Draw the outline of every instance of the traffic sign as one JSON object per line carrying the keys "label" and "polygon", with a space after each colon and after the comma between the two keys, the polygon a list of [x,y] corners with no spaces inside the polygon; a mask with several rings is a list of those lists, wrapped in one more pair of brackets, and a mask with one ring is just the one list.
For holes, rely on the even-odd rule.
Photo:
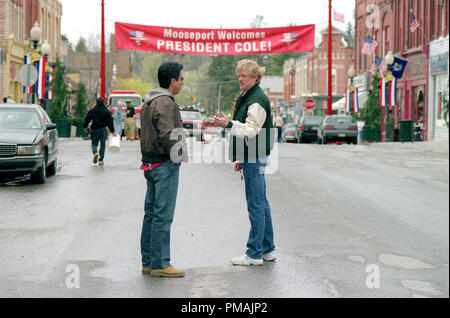
{"label": "traffic sign", "polygon": [[314,100],[313,99],[309,99],[305,101],[304,105],[306,109],[310,110],[314,109],[316,105]]}
{"label": "traffic sign", "polygon": [[36,67],[30,64],[25,64],[27,65],[22,66],[19,72],[19,81],[25,86],[33,86],[36,82],[38,78],[38,73]]}

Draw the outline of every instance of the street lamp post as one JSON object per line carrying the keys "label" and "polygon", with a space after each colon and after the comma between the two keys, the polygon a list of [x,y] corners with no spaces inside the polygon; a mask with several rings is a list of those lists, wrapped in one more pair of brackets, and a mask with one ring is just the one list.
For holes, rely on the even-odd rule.
{"label": "street lamp post", "polygon": [[[33,44],[33,46],[30,50],[30,60],[31,58],[30,64],[34,64],[35,61],[39,58],[38,45],[39,42],[41,38],[42,32],[38,22],[36,21],[33,27],[30,31],[31,40]],[[33,99],[33,95],[32,93],[31,95],[27,89],[26,96],[26,102],[29,104],[34,102]]]}
{"label": "street lamp post", "polygon": [[356,72],[353,64],[351,65],[350,66],[350,67],[348,71],[348,77],[349,75],[351,85],[353,84],[353,80],[356,74]]}
{"label": "street lamp post", "polygon": [[[385,143],[387,139],[388,141],[393,137],[391,136],[390,135],[390,112],[391,106],[395,106],[393,105],[387,105],[385,109],[386,114],[385,131]],[[392,51],[388,51],[387,55],[385,57],[385,61],[387,65],[387,74],[391,74],[392,65],[394,62],[394,56]]]}

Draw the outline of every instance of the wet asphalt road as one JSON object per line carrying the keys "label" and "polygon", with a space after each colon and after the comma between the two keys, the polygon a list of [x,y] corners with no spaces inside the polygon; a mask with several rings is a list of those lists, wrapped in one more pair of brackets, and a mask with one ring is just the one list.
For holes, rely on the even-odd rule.
{"label": "wet asphalt road", "polygon": [[249,228],[243,182],[230,163],[215,163],[208,155],[213,148],[216,155],[222,144],[205,144],[195,143],[196,149],[191,155],[191,164],[182,164],[178,199],[172,231],[172,264],[186,271],[186,277],[179,279],[152,278],[141,274],[139,243],[146,185],[140,169],[139,142],[123,142],[118,154],[107,153],[103,167],[92,164],[89,141],[78,139],[61,140],[58,172],[43,185],[33,185],[26,181],[0,185],[0,297],[154,297],[249,298],[354,297],[449,297],[449,173],[448,146],[431,148],[357,145],[279,145],[272,173],[267,175],[268,197],[271,204],[278,260],[259,267],[233,267],[228,260],[244,253]]}

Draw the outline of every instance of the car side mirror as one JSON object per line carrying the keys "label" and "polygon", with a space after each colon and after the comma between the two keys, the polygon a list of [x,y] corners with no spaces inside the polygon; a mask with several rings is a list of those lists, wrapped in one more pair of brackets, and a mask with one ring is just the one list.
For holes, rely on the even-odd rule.
{"label": "car side mirror", "polygon": [[49,130],[56,129],[57,127],[58,126],[54,123],[48,123],[50,124],[46,124],[46,129]]}

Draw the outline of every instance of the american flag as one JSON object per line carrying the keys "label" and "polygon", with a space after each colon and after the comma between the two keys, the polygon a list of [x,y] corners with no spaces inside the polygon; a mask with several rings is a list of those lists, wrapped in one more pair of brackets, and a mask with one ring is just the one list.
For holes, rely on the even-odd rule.
{"label": "american flag", "polygon": [[362,54],[371,55],[374,53],[379,44],[379,42],[369,36],[367,36],[364,43],[362,50]]}
{"label": "american flag", "polygon": [[380,74],[384,74],[387,69],[387,64],[385,60],[383,59],[379,68],[380,72]]}
{"label": "american flag", "polygon": [[338,22],[345,23],[345,18],[344,14],[334,11],[334,20]]}
{"label": "american flag", "polygon": [[371,71],[371,74],[374,75],[376,74],[378,69],[379,69],[383,62],[383,59],[379,58],[381,57],[375,56]]}
{"label": "american flag", "polygon": [[418,29],[420,25],[414,13],[412,13],[412,19],[410,29],[411,32],[413,33]]}

